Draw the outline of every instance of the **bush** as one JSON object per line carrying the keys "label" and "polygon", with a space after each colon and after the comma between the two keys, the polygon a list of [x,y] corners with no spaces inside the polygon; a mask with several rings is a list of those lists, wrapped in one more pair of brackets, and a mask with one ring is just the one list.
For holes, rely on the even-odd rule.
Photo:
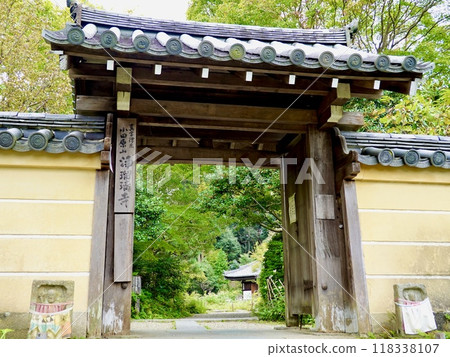
{"label": "bush", "polygon": [[256,305],[254,311],[260,320],[269,321],[285,321],[285,297],[283,293],[270,301],[267,301],[261,298]]}
{"label": "bush", "polygon": [[[154,296],[147,290],[143,289],[140,295],[132,293],[132,318],[137,319],[150,319],[179,318],[191,316],[187,303],[183,294],[178,295],[170,299],[165,299],[160,296]],[[140,300],[140,312],[138,313],[135,309],[135,304],[138,297]]]}
{"label": "bush", "polygon": [[269,301],[269,295],[267,285],[267,279],[272,276],[272,280],[276,283],[279,281],[284,282],[284,274],[283,251],[283,246],[282,235],[280,232],[273,236],[273,237],[268,244],[268,248],[264,256],[262,267],[258,282],[259,286],[259,291],[261,296],[264,301]]}
{"label": "bush", "polygon": [[206,313],[207,310],[205,305],[203,301],[202,302],[201,297],[198,293],[194,293],[190,295],[186,295],[186,307],[187,311],[191,314],[199,314]]}

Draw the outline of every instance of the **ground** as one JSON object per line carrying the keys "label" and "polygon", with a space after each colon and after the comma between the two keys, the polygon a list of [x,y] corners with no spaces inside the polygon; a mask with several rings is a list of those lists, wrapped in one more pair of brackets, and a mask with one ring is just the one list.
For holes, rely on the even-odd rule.
{"label": "ground", "polygon": [[316,333],[307,329],[293,328],[287,328],[280,323],[266,322],[259,321],[250,316],[248,312],[237,312],[233,313],[220,313],[200,315],[189,318],[173,320],[133,320],[131,327],[131,338],[172,339],[279,339],[313,339],[336,338],[353,338],[356,336],[351,336],[347,334],[332,334]]}

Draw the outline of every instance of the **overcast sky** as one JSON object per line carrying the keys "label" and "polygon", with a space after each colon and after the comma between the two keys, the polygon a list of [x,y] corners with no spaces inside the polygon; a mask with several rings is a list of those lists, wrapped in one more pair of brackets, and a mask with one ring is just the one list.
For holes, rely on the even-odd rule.
{"label": "overcast sky", "polygon": [[[189,0],[112,0],[90,0],[91,3],[97,6],[102,6],[103,9],[121,13],[127,13],[130,9],[136,15],[165,19],[180,20],[186,20],[186,11],[188,7]],[[66,6],[66,0],[51,0],[59,6],[65,8]]]}

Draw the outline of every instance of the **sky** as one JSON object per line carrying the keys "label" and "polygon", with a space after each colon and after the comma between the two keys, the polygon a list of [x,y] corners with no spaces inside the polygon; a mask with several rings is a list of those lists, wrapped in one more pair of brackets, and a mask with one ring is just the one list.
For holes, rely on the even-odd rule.
{"label": "sky", "polygon": [[[90,0],[91,3],[97,6],[100,6],[105,10],[121,13],[127,13],[130,9],[134,15],[151,17],[155,18],[177,20],[186,20],[186,11],[188,7],[189,0],[113,0]],[[66,8],[66,0],[50,0],[62,8]]]}

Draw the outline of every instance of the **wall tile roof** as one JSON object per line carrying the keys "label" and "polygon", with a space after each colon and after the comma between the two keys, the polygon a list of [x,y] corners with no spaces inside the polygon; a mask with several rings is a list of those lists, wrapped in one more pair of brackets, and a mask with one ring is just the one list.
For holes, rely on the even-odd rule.
{"label": "wall tile roof", "polygon": [[226,61],[235,60],[253,64],[268,63],[279,66],[297,66],[310,69],[327,68],[338,70],[351,70],[363,72],[371,72],[378,71],[396,73],[404,72],[423,73],[435,67],[432,63],[419,61],[412,56],[392,56],[373,54],[349,47],[347,42],[347,29],[333,30],[312,30],[273,28],[208,23],[184,22],[137,17],[84,8],[75,20],[84,27],[69,23],[65,29],[58,31],[44,31],[43,36],[50,43],[64,45],[75,45],[90,49],[100,50],[105,49],[125,53],[144,53],[155,56],[178,56],[191,59],[207,58],[218,61]]}
{"label": "wall tile roof", "polygon": [[437,167],[450,169],[450,137],[402,134],[374,133],[342,132],[342,135],[345,137],[348,149],[355,150],[359,153],[359,160],[362,164],[369,165],[375,165],[380,164],[385,166],[400,167],[405,165],[420,168]]}
{"label": "wall tile roof", "polygon": [[0,149],[7,150],[12,150],[21,152],[32,151],[44,151],[52,153],[73,152],[79,152],[89,154],[102,151],[104,146],[104,137],[105,119],[102,117],[92,117],[77,115],[65,115],[38,113],[30,113],[0,112]]}
{"label": "wall tile roof", "polygon": [[251,262],[236,269],[224,272],[224,277],[230,280],[236,280],[253,279],[257,279],[261,271],[261,268],[255,269],[255,264],[256,266],[257,262]]}

